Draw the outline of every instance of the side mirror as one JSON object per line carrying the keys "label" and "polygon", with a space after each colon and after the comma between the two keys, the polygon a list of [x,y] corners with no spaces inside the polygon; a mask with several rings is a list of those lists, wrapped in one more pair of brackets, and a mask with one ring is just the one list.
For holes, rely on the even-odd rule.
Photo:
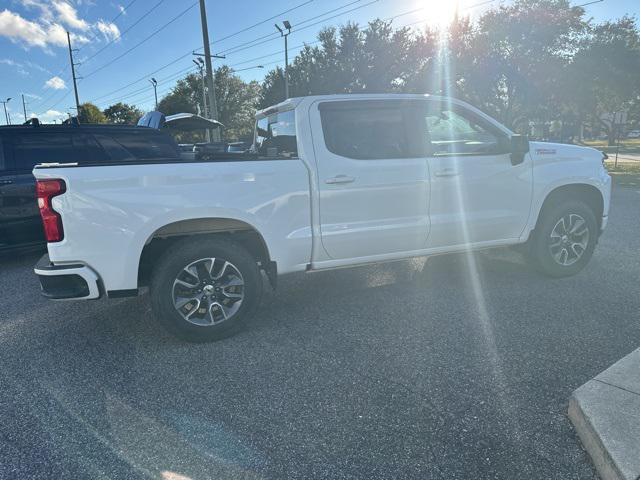
{"label": "side mirror", "polygon": [[520,164],[524,162],[524,157],[530,150],[529,144],[529,140],[527,136],[518,134],[512,135],[510,140],[511,142],[511,163],[515,166]]}

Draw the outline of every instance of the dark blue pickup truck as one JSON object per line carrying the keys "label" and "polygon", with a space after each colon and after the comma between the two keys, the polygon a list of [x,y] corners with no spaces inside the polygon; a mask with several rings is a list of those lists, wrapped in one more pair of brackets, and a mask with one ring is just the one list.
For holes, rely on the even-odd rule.
{"label": "dark blue pickup truck", "polygon": [[41,125],[36,122],[30,125],[0,126],[0,252],[23,248],[44,246],[44,234],[36,198],[35,180],[32,174],[33,167],[40,163],[106,164],[125,163],[129,161],[141,161],[159,159],[180,159],[177,143],[170,136],[157,129],[133,126],[99,125]]}

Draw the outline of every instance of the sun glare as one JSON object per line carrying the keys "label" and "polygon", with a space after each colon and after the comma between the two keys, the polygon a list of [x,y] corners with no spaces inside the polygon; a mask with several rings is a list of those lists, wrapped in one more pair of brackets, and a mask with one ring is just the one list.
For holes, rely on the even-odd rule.
{"label": "sun glare", "polygon": [[422,6],[423,10],[421,16],[429,26],[436,27],[446,27],[451,23],[455,15],[456,11],[460,6],[458,1],[454,0],[419,0],[417,5]]}

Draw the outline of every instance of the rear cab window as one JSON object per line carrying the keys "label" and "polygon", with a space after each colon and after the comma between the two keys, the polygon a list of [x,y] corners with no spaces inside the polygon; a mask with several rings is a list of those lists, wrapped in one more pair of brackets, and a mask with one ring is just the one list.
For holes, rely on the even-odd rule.
{"label": "rear cab window", "polygon": [[287,110],[289,111],[271,113],[257,120],[256,125],[254,148],[259,157],[275,158],[298,158],[298,153],[295,116],[295,110]]}
{"label": "rear cab window", "polygon": [[168,136],[150,128],[138,131],[133,129],[121,131],[109,128],[80,128],[74,129],[62,129],[54,131],[26,130],[12,133],[10,139],[4,142],[4,150],[0,149],[0,160],[7,164],[3,159],[8,156],[14,159],[11,167],[5,166],[11,170],[29,172],[38,164],[51,163],[89,165],[100,165],[131,162],[144,162],[162,160],[178,160],[180,157],[177,144]]}
{"label": "rear cab window", "polygon": [[177,144],[167,136],[157,131],[139,131],[113,132],[96,133],[95,137],[112,161],[123,162],[146,161],[166,159],[180,159],[180,154]]}

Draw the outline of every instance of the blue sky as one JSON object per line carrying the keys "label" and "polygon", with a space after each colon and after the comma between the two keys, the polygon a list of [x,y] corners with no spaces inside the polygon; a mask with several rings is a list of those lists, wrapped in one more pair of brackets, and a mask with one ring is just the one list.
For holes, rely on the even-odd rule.
{"label": "blue sky", "polygon": [[[26,95],[28,117],[34,114],[48,121],[66,116],[74,105],[66,37],[66,30],[71,32],[78,67],[80,102],[91,101],[103,108],[118,101],[135,104],[145,110],[153,107],[153,91],[148,79],[156,77],[159,97],[168,92],[175,81],[193,68],[191,51],[202,47],[198,2],[192,0],[0,0],[0,99],[12,98],[8,105],[14,123],[24,121],[20,94]],[[244,79],[261,79],[268,70],[283,62],[283,42],[275,33],[274,19],[255,25],[278,14],[278,19],[291,21],[294,27],[289,43],[292,58],[304,42],[315,42],[317,32],[324,26],[343,24],[350,20],[365,24],[370,19],[396,17],[394,23],[397,27],[427,19],[432,23],[445,21],[456,2],[445,0],[276,0],[207,0],[210,33],[214,53],[225,53],[227,58],[215,61],[233,66]],[[597,21],[640,12],[640,0],[605,0],[586,7],[587,14]],[[459,0],[459,9],[474,15],[508,0],[497,0],[478,7],[479,0]],[[576,6],[590,0],[576,0]],[[252,68],[262,64],[264,69]]]}

